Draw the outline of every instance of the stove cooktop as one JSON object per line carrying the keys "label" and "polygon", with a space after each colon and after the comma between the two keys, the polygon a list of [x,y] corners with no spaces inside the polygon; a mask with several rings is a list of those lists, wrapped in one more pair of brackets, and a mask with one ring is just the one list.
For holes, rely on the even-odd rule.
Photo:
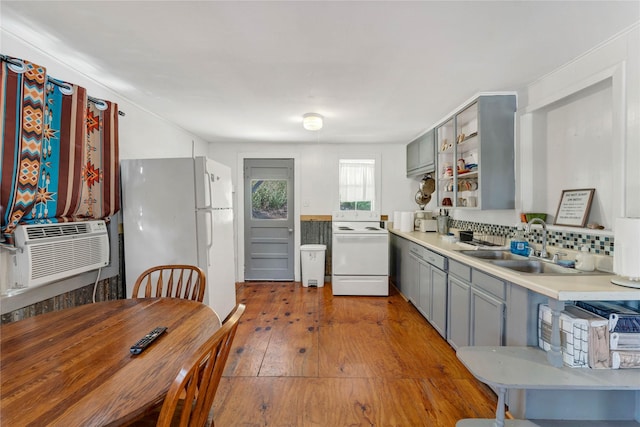
{"label": "stove cooktop", "polygon": [[333,233],[338,234],[361,233],[381,234],[388,233],[388,230],[384,229],[379,226],[379,222],[373,222],[370,221],[366,222],[333,222]]}

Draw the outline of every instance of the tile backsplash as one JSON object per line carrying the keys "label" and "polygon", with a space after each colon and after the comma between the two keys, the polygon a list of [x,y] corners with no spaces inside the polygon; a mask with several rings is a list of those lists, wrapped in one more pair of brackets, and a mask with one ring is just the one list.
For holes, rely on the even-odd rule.
{"label": "tile backsplash", "polygon": [[[614,250],[614,237],[600,234],[591,234],[583,229],[574,231],[560,230],[548,230],[548,246],[552,246],[574,250],[579,250],[582,246],[586,245],[591,253],[602,255],[613,256]],[[452,219],[449,224],[451,228],[463,230],[471,230],[475,233],[493,236],[497,236],[506,242],[515,232],[515,227],[458,220]],[[530,243],[542,244],[542,230],[535,227],[532,233],[526,233]]]}

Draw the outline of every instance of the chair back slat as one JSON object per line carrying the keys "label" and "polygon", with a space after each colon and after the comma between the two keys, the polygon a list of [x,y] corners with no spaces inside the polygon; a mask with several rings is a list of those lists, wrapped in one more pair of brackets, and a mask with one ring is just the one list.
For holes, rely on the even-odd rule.
{"label": "chair back slat", "polygon": [[204,298],[204,294],[206,286],[206,277],[203,271],[199,267],[190,265],[163,265],[150,268],[141,274],[134,285],[132,296],[134,298],[143,296],[147,298],[156,297],[168,297],[189,299],[202,302]]}
{"label": "chair back slat", "polygon": [[244,304],[238,304],[232,314],[206,343],[184,364],[169,390],[166,396],[157,421],[157,427],[170,427],[175,417],[179,403],[183,402],[178,425],[182,427],[200,427],[206,425],[220,381],[237,329],[239,320],[245,309]]}

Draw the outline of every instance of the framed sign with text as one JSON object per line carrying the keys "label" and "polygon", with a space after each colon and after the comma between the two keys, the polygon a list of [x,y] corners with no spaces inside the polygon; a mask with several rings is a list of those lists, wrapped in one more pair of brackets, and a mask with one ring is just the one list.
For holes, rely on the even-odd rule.
{"label": "framed sign with text", "polygon": [[587,222],[590,209],[595,189],[577,189],[573,190],[563,190],[561,198],[555,218],[554,225],[581,227],[585,227]]}

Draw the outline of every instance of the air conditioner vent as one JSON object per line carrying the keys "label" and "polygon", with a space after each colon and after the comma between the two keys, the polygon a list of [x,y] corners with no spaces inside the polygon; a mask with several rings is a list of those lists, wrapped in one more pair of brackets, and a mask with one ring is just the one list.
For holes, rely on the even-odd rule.
{"label": "air conditioner vent", "polygon": [[88,221],[69,223],[26,225],[17,227],[15,234],[16,246],[19,250],[16,255],[19,281],[18,286],[23,287],[33,287],[56,281],[84,272],[97,269],[106,266],[109,261],[109,244],[106,224],[102,221]]}
{"label": "air conditioner vent", "polygon": [[35,225],[29,226],[26,229],[27,236],[29,240],[35,240],[53,237],[68,236],[80,235],[89,233],[91,230],[88,223],[83,222],[81,223],[65,223],[55,224]]}

